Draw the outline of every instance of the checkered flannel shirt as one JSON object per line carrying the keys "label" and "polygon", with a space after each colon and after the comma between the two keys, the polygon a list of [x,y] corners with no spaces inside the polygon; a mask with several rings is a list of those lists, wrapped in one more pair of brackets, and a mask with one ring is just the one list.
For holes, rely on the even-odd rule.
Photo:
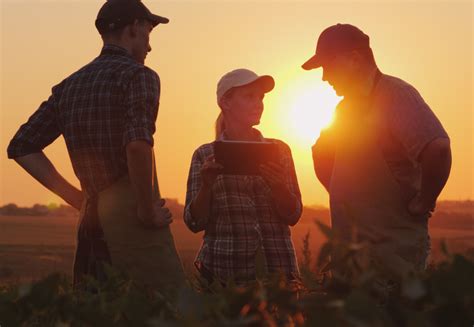
{"label": "checkered flannel shirt", "polygon": [[127,172],[125,145],[131,141],[144,140],[153,146],[153,137],[158,110],[160,93],[160,79],[154,71],[135,61],[126,50],[118,46],[106,45],[96,59],[67,78],[52,89],[52,94],[20,128],[11,141],[7,151],[10,159],[41,151],[62,134],[65,140],[75,173],[81,183],[82,188],[89,194],[94,194],[104,189]]}
{"label": "checkered flannel shirt", "polygon": [[289,226],[285,221],[297,220],[301,216],[302,210],[301,197],[290,148],[281,141],[273,139],[264,139],[266,141],[278,144],[280,151],[279,161],[283,166],[286,172],[285,182],[296,202],[296,210],[287,217],[283,217],[279,215],[268,184],[259,176],[219,175],[212,189],[212,202],[210,216],[200,220],[193,217],[190,211],[190,206],[201,186],[201,180],[200,169],[206,158],[213,154],[213,144],[209,143],[201,146],[194,152],[188,177],[184,220],[189,229],[194,232],[205,231],[203,243],[195,261],[197,268],[203,267],[219,280],[224,281],[232,279],[236,281],[248,281],[256,278],[256,258],[258,252],[263,253],[264,262],[268,273],[280,272],[292,279],[297,278],[299,274],[296,257]]}

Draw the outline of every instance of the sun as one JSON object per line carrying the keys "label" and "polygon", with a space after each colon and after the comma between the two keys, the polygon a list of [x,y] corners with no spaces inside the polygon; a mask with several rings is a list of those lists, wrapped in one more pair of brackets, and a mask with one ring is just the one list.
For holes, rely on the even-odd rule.
{"label": "sun", "polygon": [[292,137],[304,145],[312,144],[319,135],[322,129],[330,125],[333,119],[335,107],[340,100],[335,94],[326,88],[322,87],[308,87],[297,95],[289,102],[291,103],[288,114],[288,120],[291,131]]}
{"label": "sun", "polygon": [[269,119],[274,127],[278,127],[278,134],[292,146],[302,149],[306,149],[312,145],[319,136],[322,129],[330,125],[333,119],[335,108],[341,99],[329,85],[321,80],[316,74],[300,74],[287,79],[271,99],[273,111]]}

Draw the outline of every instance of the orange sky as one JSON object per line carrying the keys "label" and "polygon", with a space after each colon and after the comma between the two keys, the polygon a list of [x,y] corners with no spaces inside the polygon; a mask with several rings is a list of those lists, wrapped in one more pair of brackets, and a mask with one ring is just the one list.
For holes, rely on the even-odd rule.
{"label": "orange sky", "polygon": [[[162,95],[155,139],[159,179],[163,196],[184,201],[186,181],[191,156],[196,147],[213,139],[213,123],[219,111],[215,101],[215,86],[221,75],[234,68],[247,67],[261,74],[270,74],[276,79],[276,87],[265,99],[265,110],[260,127],[265,136],[282,138],[292,147],[304,203],[327,205],[328,197],[313,175],[310,146],[319,134],[320,128],[327,122],[338,99],[330,87],[321,81],[321,70],[305,72],[299,67],[314,51],[316,38],[325,27],[340,22],[352,23],[368,34],[379,66],[383,72],[397,76],[415,85],[444,125],[451,137],[454,161],[451,177],[440,198],[461,199],[474,198],[473,189],[473,68],[473,5],[471,1],[435,3],[428,1],[413,2],[317,1],[177,1],[144,1],[152,11],[170,18],[170,24],[158,27],[151,35],[152,52],[148,55],[146,64],[159,73],[162,83]],[[7,144],[17,129],[49,94],[51,87],[94,58],[100,51],[101,41],[93,23],[102,1],[85,1],[1,0],[1,77],[0,204],[15,202],[21,205],[59,201],[6,157]],[[63,140],[59,139],[45,150],[47,154],[68,180],[78,185],[70,164]]]}

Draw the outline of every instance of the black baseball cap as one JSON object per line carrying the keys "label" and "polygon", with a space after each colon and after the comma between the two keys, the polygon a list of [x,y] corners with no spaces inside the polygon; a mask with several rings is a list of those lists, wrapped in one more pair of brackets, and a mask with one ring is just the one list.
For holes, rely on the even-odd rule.
{"label": "black baseball cap", "polygon": [[325,29],[320,35],[317,42],[315,54],[301,66],[304,70],[309,70],[321,67],[326,61],[334,57],[335,55],[354,50],[359,50],[370,49],[369,36],[364,33],[357,27],[349,24],[342,24],[338,23]]}
{"label": "black baseball cap", "polygon": [[140,0],[108,0],[101,8],[98,13],[95,25],[100,34],[118,29],[132,23],[137,19],[144,19],[150,21],[155,27],[159,24],[166,24],[170,21],[168,18],[153,14]]}

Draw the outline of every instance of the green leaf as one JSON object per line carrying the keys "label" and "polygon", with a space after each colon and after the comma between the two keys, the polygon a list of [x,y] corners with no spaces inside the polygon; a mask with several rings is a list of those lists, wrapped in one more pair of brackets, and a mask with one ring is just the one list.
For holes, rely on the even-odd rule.
{"label": "green leaf", "polygon": [[314,221],[324,235],[330,240],[332,240],[334,236],[334,233],[330,226],[327,225],[315,219]]}
{"label": "green leaf", "polygon": [[319,267],[321,267],[323,263],[324,263],[329,260],[333,247],[331,243],[327,242],[321,247],[321,248],[319,253],[317,263]]}

